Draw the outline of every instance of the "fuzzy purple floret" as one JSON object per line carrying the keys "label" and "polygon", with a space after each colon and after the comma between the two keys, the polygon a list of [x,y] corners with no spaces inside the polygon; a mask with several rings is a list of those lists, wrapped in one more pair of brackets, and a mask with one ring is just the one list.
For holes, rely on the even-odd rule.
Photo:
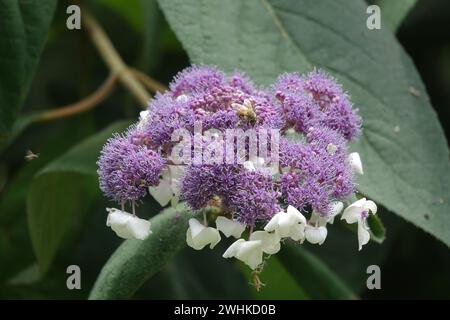
{"label": "fuzzy purple floret", "polygon": [[153,186],[159,184],[159,176],[164,165],[164,161],[158,153],[143,146],[132,144],[126,136],[116,135],[107,141],[102,151],[98,163],[98,169],[100,188],[107,196],[116,201],[122,202],[129,200],[136,200],[146,195],[148,186]]}
{"label": "fuzzy purple floret", "polygon": [[287,122],[290,126],[294,127],[298,132],[305,133],[309,127],[319,125],[326,126],[335,130],[349,140],[356,138],[360,134],[361,120],[357,113],[352,108],[352,104],[349,99],[347,94],[343,91],[340,85],[329,75],[322,71],[313,71],[305,77],[295,74],[285,74],[279,77],[273,88],[274,93],[281,106]]}

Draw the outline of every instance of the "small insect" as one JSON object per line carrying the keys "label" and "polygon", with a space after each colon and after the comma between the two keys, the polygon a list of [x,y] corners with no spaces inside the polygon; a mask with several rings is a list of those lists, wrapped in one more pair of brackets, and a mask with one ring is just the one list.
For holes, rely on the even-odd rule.
{"label": "small insect", "polygon": [[232,103],[232,107],[236,110],[237,115],[242,119],[244,119],[251,123],[251,124],[255,124],[257,120],[257,117],[255,112],[254,109],[252,101],[246,98],[242,104],[234,103]]}
{"label": "small insect", "polygon": [[254,270],[251,275],[252,279],[252,283],[251,283],[255,288],[258,292],[259,292],[262,287],[266,285],[260,280],[259,276],[260,272],[259,270]]}
{"label": "small insect", "polygon": [[33,153],[31,150],[27,150],[26,153],[25,157],[24,155],[25,160],[30,161],[34,160],[39,158],[39,153],[37,154]]}

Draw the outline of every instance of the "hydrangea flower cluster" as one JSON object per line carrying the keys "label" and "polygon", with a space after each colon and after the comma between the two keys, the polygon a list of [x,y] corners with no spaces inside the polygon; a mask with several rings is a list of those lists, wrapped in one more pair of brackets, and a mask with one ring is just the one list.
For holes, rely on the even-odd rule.
{"label": "hydrangea flower cluster", "polygon": [[[366,220],[370,213],[375,214],[377,208],[374,202],[363,198],[343,209],[356,192],[356,174],[363,174],[361,159],[357,153],[348,153],[347,143],[357,138],[361,130],[361,121],[348,96],[334,79],[323,71],[314,71],[306,75],[288,73],[281,75],[271,87],[261,89],[240,73],[228,75],[211,66],[191,66],[177,75],[166,93],[158,94],[150,103],[147,111],[142,111],[138,123],[130,127],[125,134],[113,136],[105,145],[98,160],[100,187],[107,196],[121,204],[121,210],[109,209],[108,225],[121,237],[145,239],[150,233],[150,223],[135,216],[135,203],[149,193],[163,206],[183,200],[194,211],[213,206],[219,209],[217,216],[190,220],[186,236],[187,244],[198,251],[209,245],[212,249],[221,239],[221,234],[238,239],[222,254],[226,258],[234,257],[243,261],[251,268],[258,270],[263,264],[264,256],[277,253],[283,240],[288,238],[301,243],[305,240],[313,244],[323,244],[327,236],[327,225],[333,223],[335,217],[342,212],[342,218],[348,223],[358,223],[358,235],[359,249],[368,242],[370,237]],[[239,143],[234,139],[226,146],[204,137],[197,139],[198,123],[202,124],[199,135],[215,129],[213,136],[217,139],[227,130],[253,131],[260,152],[263,147],[269,150],[270,155],[235,157],[225,162],[227,152],[236,152]],[[180,140],[173,137],[181,130],[188,134],[189,141],[194,140],[194,144],[183,149],[184,157],[191,158],[195,152],[200,152],[199,161],[176,162],[174,155]],[[247,153],[251,148],[251,141],[246,139],[242,149]],[[216,161],[204,161],[213,148]],[[131,204],[132,214],[125,212],[126,204]],[[214,218],[216,227],[207,225]],[[267,147],[266,138],[272,141]],[[137,232],[133,226],[140,226]]]}

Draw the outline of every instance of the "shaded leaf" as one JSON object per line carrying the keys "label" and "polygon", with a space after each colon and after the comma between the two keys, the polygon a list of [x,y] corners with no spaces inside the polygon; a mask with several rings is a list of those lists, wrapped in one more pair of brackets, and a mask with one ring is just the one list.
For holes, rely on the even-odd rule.
{"label": "shaded leaf", "polygon": [[0,6],[0,144],[2,143],[10,129],[18,114],[20,108],[24,102],[45,42],[49,28],[57,2],[56,0],[4,0]]}
{"label": "shaded leaf", "polygon": [[286,269],[299,284],[310,298],[315,299],[354,299],[357,297],[342,280],[325,264],[318,258],[304,248],[296,244],[290,243],[286,243],[278,254],[278,258]]}
{"label": "shaded leaf", "polygon": [[379,0],[375,2],[380,8],[381,12],[381,16],[382,26],[386,26],[394,32],[398,29],[402,22],[415,5],[417,2],[417,0]]}

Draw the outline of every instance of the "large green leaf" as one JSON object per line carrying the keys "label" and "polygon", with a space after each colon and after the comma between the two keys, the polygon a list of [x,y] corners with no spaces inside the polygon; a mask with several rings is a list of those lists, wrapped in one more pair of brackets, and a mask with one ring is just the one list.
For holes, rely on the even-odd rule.
{"label": "large green leaf", "polygon": [[354,299],[357,297],[344,282],[325,264],[319,259],[302,247],[297,244],[287,243],[277,255],[284,266],[298,282],[300,286],[304,289],[308,296],[314,299]]}
{"label": "large green leaf", "polygon": [[126,240],[115,252],[104,266],[90,294],[90,299],[112,299],[129,298],[139,289],[144,282],[163,268],[170,260],[174,258],[175,254],[185,246],[185,239],[188,221],[194,214],[188,210],[182,203],[175,208],[169,208],[165,210],[151,219],[151,225],[152,233],[145,241],[137,240]]}
{"label": "large green leaf", "polygon": [[394,32],[397,30],[410,11],[416,4],[417,0],[394,0],[396,1],[388,0],[379,0],[375,2],[380,8],[381,12],[381,16],[382,26],[386,26]]}
{"label": "large green leaf", "polygon": [[25,99],[40,55],[44,45],[49,27],[57,2],[56,0],[3,0],[0,4],[0,143],[4,140],[14,121],[17,116],[19,110]]}
{"label": "large green leaf", "polygon": [[196,0],[158,0],[166,17],[190,55],[192,62],[197,63],[215,64],[229,72],[240,68],[259,83],[267,84],[274,80],[279,73],[286,71],[308,72],[317,66],[331,72],[351,95],[364,120],[364,133],[355,148],[361,153],[366,173],[360,180],[359,188],[365,194],[412,223],[431,233],[450,246],[450,177],[449,154],[443,131],[431,106],[424,86],[413,64],[389,30],[370,30],[366,29],[367,5],[364,1],[331,0],[327,1],[303,0],[250,0],[246,1]]}
{"label": "large green leaf", "polygon": [[32,243],[40,268],[43,273],[47,271],[59,248],[78,228],[93,199],[99,193],[96,174],[96,160],[102,146],[112,133],[121,131],[129,125],[129,121],[124,121],[114,124],[76,146],[37,173],[31,184],[27,200],[27,207],[28,221]]}

